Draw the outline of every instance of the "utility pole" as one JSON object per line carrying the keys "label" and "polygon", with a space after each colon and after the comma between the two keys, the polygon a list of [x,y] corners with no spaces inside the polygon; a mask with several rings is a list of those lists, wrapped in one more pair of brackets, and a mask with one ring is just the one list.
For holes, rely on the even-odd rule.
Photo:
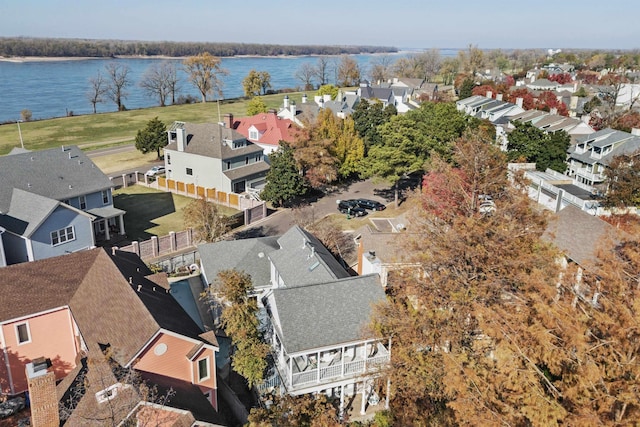
{"label": "utility pole", "polygon": [[22,137],[20,125],[21,120],[17,120],[17,122],[16,122],[18,126],[20,140],[21,144],[21,148],[24,149],[23,139]]}

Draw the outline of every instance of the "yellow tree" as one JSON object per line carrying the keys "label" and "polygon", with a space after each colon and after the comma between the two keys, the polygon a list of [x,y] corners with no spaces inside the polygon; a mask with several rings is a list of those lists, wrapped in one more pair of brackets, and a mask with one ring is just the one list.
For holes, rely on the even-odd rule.
{"label": "yellow tree", "polygon": [[228,74],[228,71],[222,68],[220,58],[214,56],[207,52],[186,58],[183,62],[189,81],[197,88],[201,95],[203,103],[207,101],[207,95],[213,94],[220,97],[222,93],[223,82],[220,77]]}

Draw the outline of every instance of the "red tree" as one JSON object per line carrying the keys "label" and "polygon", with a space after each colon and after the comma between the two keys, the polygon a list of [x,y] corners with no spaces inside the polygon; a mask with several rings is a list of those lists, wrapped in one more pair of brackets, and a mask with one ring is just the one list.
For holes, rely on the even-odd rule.
{"label": "red tree", "polygon": [[535,106],[535,101],[533,95],[525,88],[520,88],[511,91],[507,95],[507,101],[512,103],[516,103],[517,98],[522,98],[523,102],[522,107],[526,110],[533,109]]}
{"label": "red tree", "polygon": [[474,95],[476,95],[487,96],[487,92],[492,92],[492,98],[495,98],[496,92],[497,94],[496,88],[492,86],[487,84],[482,84],[484,85],[477,86],[473,88],[472,93]]}
{"label": "red tree", "polygon": [[545,111],[549,111],[552,109],[556,109],[558,115],[568,116],[568,110],[565,104],[557,99],[556,95],[552,92],[548,91],[544,91],[539,95],[537,100],[536,109]]}
{"label": "red tree", "polygon": [[557,74],[549,75],[548,80],[556,82],[560,84],[566,84],[571,82],[572,80],[572,76],[568,73],[559,73]]}

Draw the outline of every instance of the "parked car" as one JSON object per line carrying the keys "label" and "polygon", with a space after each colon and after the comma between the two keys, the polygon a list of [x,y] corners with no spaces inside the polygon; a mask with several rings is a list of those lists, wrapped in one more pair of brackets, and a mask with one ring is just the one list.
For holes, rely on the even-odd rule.
{"label": "parked car", "polygon": [[357,199],[355,200],[358,206],[362,208],[374,211],[380,211],[386,209],[386,206],[380,202],[368,199]]}
{"label": "parked car", "polygon": [[153,167],[144,174],[147,176],[152,177],[158,175],[164,174],[165,172],[165,167],[163,166],[155,166]]}
{"label": "parked car", "polygon": [[342,213],[349,214],[355,216],[363,216],[367,214],[366,210],[358,205],[357,201],[352,199],[348,200],[342,200],[338,202],[338,210]]}

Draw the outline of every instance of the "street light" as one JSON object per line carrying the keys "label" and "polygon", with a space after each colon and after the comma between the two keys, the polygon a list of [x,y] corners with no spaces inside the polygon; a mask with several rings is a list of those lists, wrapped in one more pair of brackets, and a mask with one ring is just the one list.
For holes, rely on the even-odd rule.
{"label": "street light", "polygon": [[22,120],[17,120],[16,122],[18,126],[20,140],[21,144],[21,148],[24,149],[23,139],[22,137],[20,125],[20,122],[22,122]]}

